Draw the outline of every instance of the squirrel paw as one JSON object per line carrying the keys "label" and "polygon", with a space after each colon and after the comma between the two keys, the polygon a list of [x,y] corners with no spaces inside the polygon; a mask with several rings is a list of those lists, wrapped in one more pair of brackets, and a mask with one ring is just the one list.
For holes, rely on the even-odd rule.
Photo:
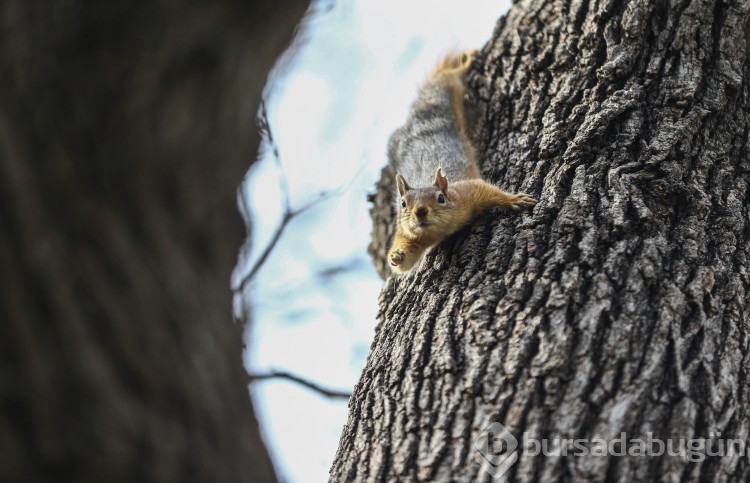
{"label": "squirrel paw", "polygon": [[403,264],[406,258],[406,252],[402,249],[398,249],[393,251],[389,255],[389,264],[393,267],[398,267]]}
{"label": "squirrel paw", "polygon": [[515,195],[515,198],[512,202],[511,209],[517,212],[527,208],[530,208],[537,204],[537,200],[525,193],[519,193]]}

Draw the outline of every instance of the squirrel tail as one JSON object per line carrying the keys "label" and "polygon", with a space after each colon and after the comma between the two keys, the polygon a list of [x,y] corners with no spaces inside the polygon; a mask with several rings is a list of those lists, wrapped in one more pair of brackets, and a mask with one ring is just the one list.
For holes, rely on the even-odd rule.
{"label": "squirrel tail", "polygon": [[450,103],[454,120],[465,148],[468,164],[462,177],[469,178],[479,177],[479,173],[476,160],[475,148],[470,140],[469,127],[470,122],[467,116],[473,116],[473,112],[467,112],[467,106],[465,102],[466,82],[466,75],[478,54],[478,50],[472,49],[461,51],[455,50],[447,53],[439,62],[425,83],[423,89],[431,85],[438,85],[448,90],[451,99]]}

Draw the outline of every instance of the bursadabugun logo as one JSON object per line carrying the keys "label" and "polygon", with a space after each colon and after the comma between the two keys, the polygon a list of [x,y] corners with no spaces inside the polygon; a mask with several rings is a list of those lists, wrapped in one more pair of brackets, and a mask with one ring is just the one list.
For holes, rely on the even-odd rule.
{"label": "bursadabugun logo", "polygon": [[613,438],[594,437],[590,439],[545,438],[537,439],[530,436],[527,431],[522,434],[521,443],[500,423],[496,422],[487,427],[475,441],[475,458],[483,469],[494,478],[502,476],[519,458],[519,452],[526,457],[535,457],[541,454],[547,457],[571,456],[616,457],[628,456],[633,457],[674,457],[689,462],[702,462],[708,457],[750,457],[750,450],[744,438],[721,438],[722,433],[718,431],[710,431],[707,438],[671,438],[663,440],[655,437],[651,431],[632,439],[624,432]]}
{"label": "bursadabugun logo", "polygon": [[484,470],[494,478],[498,478],[506,472],[518,459],[518,455],[516,451],[518,444],[517,440],[500,422],[495,422],[485,429],[475,441],[475,458]]}

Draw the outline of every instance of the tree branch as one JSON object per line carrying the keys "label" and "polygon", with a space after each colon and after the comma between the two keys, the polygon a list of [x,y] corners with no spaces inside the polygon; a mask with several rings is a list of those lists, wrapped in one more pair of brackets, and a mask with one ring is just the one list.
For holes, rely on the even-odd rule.
{"label": "tree branch", "polygon": [[307,380],[301,377],[285,371],[272,371],[264,374],[250,374],[250,381],[254,382],[262,380],[275,379],[285,379],[303,386],[326,397],[333,399],[349,399],[352,393],[328,389],[322,387],[316,383]]}
{"label": "tree branch", "polygon": [[[248,272],[232,290],[242,292],[264,264],[279,241],[284,231],[291,220],[325,199],[339,193],[340,189],[320,192],[318,197],[313,199],[298,209],[292,209],[288,184],[280,157],[279,151],[268,122],[265,100],[262,100],[257,122],[261,135],[273,153],[273,158],[279,170],[279,183],[283,198],[284,212],[281,220],[268,244]],[[250,220],[250,209],[246,206],[246,202],[243,198],[243,204],[247,219]]]}

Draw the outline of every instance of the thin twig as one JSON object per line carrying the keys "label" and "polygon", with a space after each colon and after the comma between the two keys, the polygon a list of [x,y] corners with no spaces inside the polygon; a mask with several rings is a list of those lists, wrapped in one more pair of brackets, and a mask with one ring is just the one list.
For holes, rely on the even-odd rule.
{"label": "thin twig", "polygon": [[319,385],[303,378],[285,371],[273,371],[263,374],[250,374],[250,381],[253,382],[261,380],[276,379],[285,379],[297,383],[326,397],[334,399],[350,399],[351,393],[323,388]]}
{"label": "thin twig", "polygon": [[298,209],[287,208],[282,216],[281,221],[277,227],[271,239],[246,275],[241,280],[232,290],[243,292],[249,282],[253,280],[257,273],[263,265],[277,244],[286,228],[292,219],[306,211],[325,199],[326,199],[338,194],[338,189],[333,191],[321,192],[318,197],[310,201]]}
{"label": "thin twig", "polygon": [[[265,101],[262,99],[257,121],[259,131],[272,152],[274,161],[279,171],[279,183],[284,205],[284,213],[269,242],[248,272],[232,290],[242,292],[262,267],[279,241],[284,231],[292,219],[306,211],[321,201],[341,193],[341,189],[320,192],[318,196],[299,208],[293,209],[291,205],[288,183],[280,156],[279,151],[269,124]],[[247,210],[249,219],[249,208],[244,208]]]}
{"label": "thin twig", "polygon": [[260,130],[264,139],[271,150],[273,155],[272,157],[279,172],[279,183],[281,192],[283,197],[283,201],[285,212],[291,212],[291,207],[288,180],[287,179],[280,155],[278,145],[275,140],[269,123],[265,100],[261,102],[260,110],[257,121]]}

